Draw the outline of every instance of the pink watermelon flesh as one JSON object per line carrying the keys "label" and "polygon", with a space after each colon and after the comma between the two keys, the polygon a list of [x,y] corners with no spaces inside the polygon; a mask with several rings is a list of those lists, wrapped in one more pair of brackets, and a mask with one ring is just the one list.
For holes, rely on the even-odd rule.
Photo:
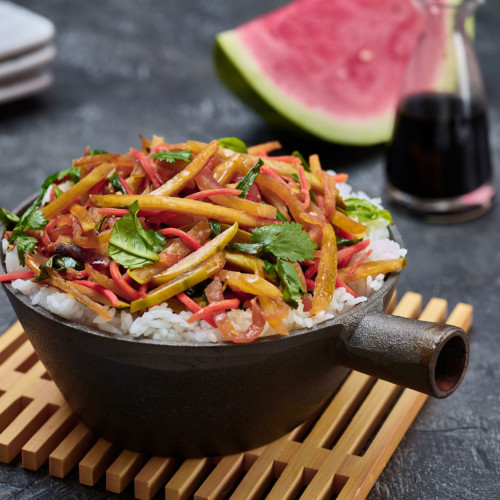
{"label": "pink watermelon flesh", "polygon": [[[319,110],[333,116],[360,119],[376,116],[394,109],[401,89],[401,79],[415,43],[422,28],[422,19],[409,0],[298,0],[242,25],[235,30],[235,34],[256,61],[261,70],[284,94],[310,108]],[[429,59],[427,69],[429,82],[435,78],[439,67],[439,59]]]}

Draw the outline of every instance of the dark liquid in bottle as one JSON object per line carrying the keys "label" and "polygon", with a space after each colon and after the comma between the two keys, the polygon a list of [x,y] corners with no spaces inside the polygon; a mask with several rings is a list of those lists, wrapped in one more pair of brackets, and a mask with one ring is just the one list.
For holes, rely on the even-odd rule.
{"label": "dark liquid in bottle", "polygon": [[489,181],[492,173],[488,137],[488,127],[485,109],[477,102],[464,103],[460,98],[449,94],[428,93],[411,96],[402,103],[399,109],[393,139],[387,151],[387,173],[389,182],[400,191],[422,198],[440,198],[455,197],[471,192]]}

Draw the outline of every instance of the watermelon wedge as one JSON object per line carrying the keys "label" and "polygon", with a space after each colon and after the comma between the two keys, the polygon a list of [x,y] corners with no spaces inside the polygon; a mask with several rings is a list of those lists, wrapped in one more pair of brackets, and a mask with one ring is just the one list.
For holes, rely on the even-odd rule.
{"label": "watermelon wedge", "polygon": [[[303,131],[327,141],[353,145],[370,145],[387,141],[391,135],[395,110],[404,72],[416,41],[422,29],[421,17],[409,0],[296,0],[236,28],[217,35],[215,45],[215,62],[221,80],[229,89],[263,116],[270,125]],[[440,56],[429,58],[425,76],[432,81],[439,78]],[[443,15],[443,31],[446,22]]]}

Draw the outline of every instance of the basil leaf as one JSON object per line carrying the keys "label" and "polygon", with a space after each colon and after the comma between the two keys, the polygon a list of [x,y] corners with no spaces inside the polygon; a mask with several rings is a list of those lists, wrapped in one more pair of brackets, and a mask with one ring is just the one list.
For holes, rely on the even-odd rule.
{"label": "basil leaf", "polygon": [[166,241],[162,234],[151,229],[147,230],[144,229],[137,217],[137,213],[139,209],[139,205],[136,200],[130,207],[130,211],[115,222],[108,245],[108,256],[127,269],[135,269],[158,260],[158,253],[162,251],[165,245]]}
{"label": "basil leaf", "polygon": [[161,151],[157,153],[151,154],[151,158],[157,159],[161,161],[165,161],[171,163],[175,162],[176,160],[180,160],[188,162],[190,161],[192,154],[192,150],[175,150],[171,151]]}
{"label": "basil leaf", "polygon": [[302,164],[302,165],[306,171],[310,172],[310,167],[308,163],[303,156],[299,151],[293,151],[292,156],[299,158]]}
{"label": "basil leaf", "polygon": [[392,225],[392,217],[389,211],[380,208],[365,199],[353,198],[349,198],[344,201],[347,208],[347,214],[352,217],[356,217],[360,221],[373,221],[381,218],[386,220]]}
{"label": "basil leaf", "polygon": [[294,266],[289,262],[277,259],[276,267],[276,271],[283,285],[283,300],[294,309],[298,307],[298,303],[306,292],[301,283],[296,270]]}
{"label": "basil leaf", "polygon": [[235,137],[226,137],[218,139],[220,146],[224,148],[229,149],[238,153],[242,153],[246,154],[248,152],[246,144],[241,140]]}
{"label": "basil leaf", "polygon": [[33,281],[37,282],[42,281],[50,277],[46,269],[47,267],[52,268],[56,270],[64,270],[70,268],[78,270],[82,270],[84,268],[84,264],[80,261],[69,256],[53,255],[43,263],[40,267],[40,275],[33,280]]}
{"label": "basil leaf", "polygon": [[110,154],[106,151],[101,149],[92,149],[94,150],[90,150],[87,152],[87,156],[99,155],[104,154]]}
{"label": "basil leaf", "polygon": [[209,224],[212,232],[215,236],[218,236],[221,232],[221,223],[217,222],[218,221],[209,220]]}
{"label": "basil leaf", "polygon": [[0,208],[0,222],[4,224],[5,228],[8,229],[11,227],[15,226],[19,221],[19,217],[11,212],[4,208]]}
{"label": "basil leaf", "polygon": [[254,165],[238,184],[235,188],[243,191],[237,196],[240,198],[245,198],[259,173],[260,173],[260,169],[265,163],[259,158]]}
{"label": "basil leaf", "polygon": [[119,179],[118,175],[116,172],[108,179],[115,190],[115,192],[120,192],[123,194],[127,194],[127,193],[123,185]]}

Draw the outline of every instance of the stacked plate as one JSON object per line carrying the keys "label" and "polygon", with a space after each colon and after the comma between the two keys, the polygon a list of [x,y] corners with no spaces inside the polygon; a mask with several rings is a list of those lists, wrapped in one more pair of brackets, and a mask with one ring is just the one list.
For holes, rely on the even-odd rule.
{"label": "stacked plate", "polygon": [[52,42],[55,32],[54,26],[51,21],[26,9],[11,3],[0,0],[0,103],[4,103],[34,94],[48,87],[52,82],[53,78],[51,73],[47,68],[48,63],[55,57],[56,51]]}

